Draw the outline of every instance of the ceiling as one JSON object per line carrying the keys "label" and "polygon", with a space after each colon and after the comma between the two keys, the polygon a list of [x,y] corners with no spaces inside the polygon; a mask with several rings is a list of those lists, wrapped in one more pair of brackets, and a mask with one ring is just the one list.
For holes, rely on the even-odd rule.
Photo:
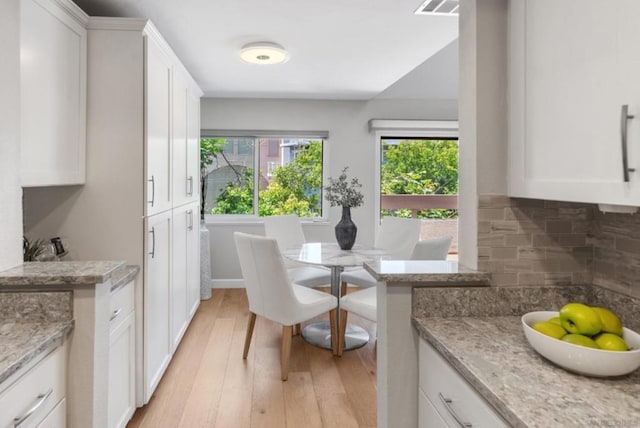
{"label": "ceiling", "polygon": [[[456,98],[457,83],[451,84],[452,75],[457,80],[457,47],[458,26],[457,17],[414,15],[413,11],[421,4],[422,0],[262,0],[74,0],[80,7],[91,16],[139,17],[151,19],[193,76],[208,97],[283,98],[367,100],[379,95],[388,98],[409,94],[411,98],[430,95],[435,90],[437,97]],[[289,51],[290,61],[279,65],[251,65],[240,61],[239,50],[244,44],[259,41],[277,42]],[[409,83],[397,82],[408,74]],[[456,68],[450,69],[453,60]]]}

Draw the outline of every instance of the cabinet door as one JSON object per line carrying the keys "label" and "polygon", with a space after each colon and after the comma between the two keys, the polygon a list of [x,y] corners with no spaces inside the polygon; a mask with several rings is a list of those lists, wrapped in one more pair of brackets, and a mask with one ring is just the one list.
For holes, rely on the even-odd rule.
{"label": "cabinet door", "polygon": [[146,192],[146,214],[150,215],[164,211],[171,208],[171,146],[170,142],[171,134],[171,108],[170,97],[171,93],[172,69],[170,58],[150,36],[145,36],[145,97],[146,121],[145,125],[146,139],[145,149],[146,161],[146,177],[147,181]]}
{"label": "cabinet door", "polygon": [[187,83],[184,74],[178,67],[174,67],[173,75],[172,126],[173,179],[173,206],[179,206],[189,201],[190,195],[193,191],[193,176],[189,180],[187,168],[187,103],[188,93]]}
{"label": "cabinet door", "polygon": [[187,314],[190,319],[193,316],[200,303],[200,241],[199,218],[199,203],[193,203],[189,205],[188,215],[190,224],[187,230],[186,249],[186,266],[187,296]]}
{"label": "cabinet door", "polygon": [[191,211],[188,205],[173,209],[173,237],[172,248],[173,252],[172,261],[172,273],[171,296],[170,309],[171,307],[171,333],[173,350],[177,347],[182,336],[186,328],[188,308],[187,299],[187,237],[189,233],[189,229],[192,225]]}
{"label": "cabinet door", "polygon": [[145,244],[146,258],[144,286],[144,301],[143,326],[144,342],[143,346],[144,362],[144,403],[148,402],[168,364],[172,355],[170,317],[170,257],[171,211],[146,218],[146,235]]}
{"label": "cabinet door", "polygon": [[108,416],[107,427],[112,428],[118,428],[125,427],[135,411],[135,347],[134,312],[129,312],[128,316],[115,326],[110,333],[109,364],[108,407]]}
{"label": "cabinet door", "polygon": [[[21,179],[23,187],[80,184],[85,183],[86,107],[86,64],[87,34],[83,24],[56,1],[46,0],[24,0],[20,2],[21,94]],[[75,10],[75,5],[71,4],[68,10]]]}
{"label": "cabinet door", "polygon": [[188,196],[190,200],[198,202],[201,189],[200,178],[200,96],[196,88],[192,87],[188,90],[187,105],[187,169],[187,179],[189,182],[189,191]]}
{"label": "cabinet door", "polygon": [[[640,138],[629,142],[628,154],[629,166],[639,171],[630,174],[629,182],[624,182],[623,157],[621,134],[621,107],[629,103],[632,114],[640,114],[638,99],[626,100],[622,97],[624,84],[620,71],[625,69],[628,58],[621,58],[621,47],[618,27],[623,16],[630,19],[621,1],[604,8],[598,0],[538,1],[513,0],[510,9],[510,78],[511,103],[510,134],[510,195],[570,201],[632,205],[640,203]],[[633,80],[627,78],[627,83],[637,87]]]}

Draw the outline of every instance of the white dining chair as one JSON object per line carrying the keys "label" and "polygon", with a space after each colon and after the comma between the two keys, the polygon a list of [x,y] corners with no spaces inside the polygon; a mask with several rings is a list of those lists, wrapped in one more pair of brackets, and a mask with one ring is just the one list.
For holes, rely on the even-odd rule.
{"label": "white dining chair", "polygon": [[[352,313],[374,322],[377,322],[377,299],[376,295],[377,291],[377,287],[370,287],[349,293],[341,297],[340,305],[341,309],[340,316],[339,337],[344,337],[346,330],[348,313]],[[339,343],[337,355],[341,356],[344,349],[344,344],[341,340]]]}
{"label": "white dining chair", "polygon": [[[265,234],[267,236],[275,238],[281,251],[291,248],[300,247],[305,243],[305,239],[301,224],[298,216],[294,215],[282,215],[280,216],[268,216],[263,218],[264,222]],[[290,279],[296,284],[309,287],[314,287],[328,285],[331,283],[331,272],[328,268],[304,265],[287,259],[285,262]]]}
{"label": "white dining chair", "polygon": [[[286,381],[288,377],[289,363],[293,326],[327,312],[335,310],[338,301],[333,295],[295,284],[290,281],[277,241],[273,238],[246,234],[239,232],[235,232],[234,237],[249,303],[249,318],[247,326],[243,354],[243,359],[247,358],[257,315],[278,323],[282,324],[281,363],[281,380]],[[331,317],[331,333],[337,333],[335,313]]]}
{"label": "white dining chair", "polygon": [[446,260],[453,238],[450,236],[445,236],[439,237],[417,241],[410,258],[413,260]]}
{"label": "white dining chair", "polygon": [[[374,246],[385,251],[385,258],[393,260],[405,260],[409,258],[415,246],[419,239],[422,221],[420,219],[391,217],[384,217],[378,229]],[[341,275],[342,287],[344,291],[347,284],[350,284],[362,287],[374,287],[377,282],[364,268],[357,268],[355,269],[346,271]]]}

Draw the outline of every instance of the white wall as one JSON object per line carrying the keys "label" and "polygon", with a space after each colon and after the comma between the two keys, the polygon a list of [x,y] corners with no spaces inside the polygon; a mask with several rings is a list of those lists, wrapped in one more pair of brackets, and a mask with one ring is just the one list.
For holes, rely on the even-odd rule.
{"label": "white wall", "polygon": [[0,52],[2,52],[2,67],[0,67],[0,219],[0,271],[22,263],[22,212],[21,199],[22,193],[19,174],[20,155],[19,148],[19,112],[20,108],[19,75],[20,60],[19,49],[19,0],[3,0],[0,16]]}
{"label": "white wall", "polygon": [[506,194],[507,186],[507,79],[507,0],[471,0],[460,3],[460,37],[459,128],[460,151],[459,172],[460,185],[459,214],[459,259],[461,263],[473,268],[477,266],[478,253],[477,248],[477,211],[479,194]]}
{"label": "white wall", "polygon": [[[400,119],[457,120],[457,102],[453,100],[393,100],[389,99],[366,101],[282,100],[203,98],[201,106],[201,128],[206,129],[258,129],[263,130],[310,131],[317,130],[328,131],[330,136],[327,142],[328,158],[328,176],[336,177],[344,166],[349,166],[349,175],[358,178],[363,185],[365,201],[363,206],[352,210],[352,217],[358,228],[357,242],[373,245],[374,219],[375,212],[374,195],[375,151],[378,147],[373,134],[368,132],[368,120],[373,119]],[[230,225],[210,225],[212,272],[213,280],[241,278],[232,238],[232,232],[238,230],[254,233],[263,233],[262,224],[237,223]],[[305,227],[305,234],[308,240],[334,240],[333,227],[339,220],[341,211],[337,207],[330,210],[327,224],[312,224]]]}

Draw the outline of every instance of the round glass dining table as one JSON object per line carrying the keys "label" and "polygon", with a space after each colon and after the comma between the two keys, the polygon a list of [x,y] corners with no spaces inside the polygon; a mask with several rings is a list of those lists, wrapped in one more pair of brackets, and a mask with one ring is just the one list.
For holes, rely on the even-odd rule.
{"label": "round glass dining table", "polygon": [[[361,267],[366,261],[375,261],[385,254],[384,250],[359,245],[355,245],[351,250],[342,250],[336,243],[314,242],[304,243],[301,247],[286,249],[281,253],[288,259],[306,264],[325,266],[331,270],[331,292],[338,300],[338,306],[336,312],[336,324],[340,327],[340,306],[341,274],[347,267]],[[336,350],[332,345],[331,329],[329,321],[321,321],[308,324],[302,331],[302,335],[307,342],[323,348]],[[369,333],[363,328],[353,324],[347,324],[343,341],[345,350],[355,349],[364,346],[369,340]]]}

